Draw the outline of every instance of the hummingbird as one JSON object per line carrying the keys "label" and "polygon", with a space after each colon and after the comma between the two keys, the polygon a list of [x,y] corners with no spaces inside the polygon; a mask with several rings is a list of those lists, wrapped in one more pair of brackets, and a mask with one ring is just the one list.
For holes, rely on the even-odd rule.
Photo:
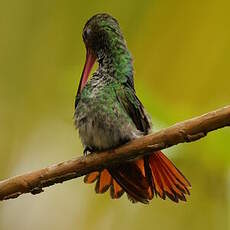
{"label": "hummingbird", "polygon": [[[117,20],[107,13],[100,13],[95,15],[88,20],[84,27],[82,36],[86,49],[86,59],[75,99],[75,106],[74,121],[84,148],[84,155],[114,148],[126,143],[134,139],[139,138],[152,132],[152,125],[151,120],[137,96],[135,91],[134,84],[133,60],[126,43]],[[118,199],[125,193],[132,202],[140,202],[146,204],[154,197],[159,197],[163,199],[167,197],[175,202],[182,201],[186,201],[186,195],[190,195],[189,189],[191,185],[185,177],[161,151],[156,151],[149,155],[143,156],[137,159],[106,168],[100,171],[90,173],[84,177],[84,182],[90,184],[96,182],[95,189],[96,193],[103,193],[110,189],[111,198]],[[97,60],[99,66],[89,79],[89,77],[92,67]]]}

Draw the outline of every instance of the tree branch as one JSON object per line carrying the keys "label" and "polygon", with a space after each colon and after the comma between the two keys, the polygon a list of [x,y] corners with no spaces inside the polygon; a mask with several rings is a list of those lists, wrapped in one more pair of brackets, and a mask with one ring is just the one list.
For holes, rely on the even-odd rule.
{"label": "tree branch", "polygon": [[195,141],[205,136],[208,132],[228,126],[230,126],[230,106],[225,107],[220,109],[186,121],[178,123],[170,127],[132,141],[115,149],[89,155],[86,157],[81,157],[50,166],[42,169],[4,180],[0,182],[0,200],[4,200],[17,197],[24,193],[29,193],[36,194],[43,192],[43,188],[72,179],[103,168],[128,160],[133,159],[139,156],[148,154],[158,150],[164,149],[180,143]]}

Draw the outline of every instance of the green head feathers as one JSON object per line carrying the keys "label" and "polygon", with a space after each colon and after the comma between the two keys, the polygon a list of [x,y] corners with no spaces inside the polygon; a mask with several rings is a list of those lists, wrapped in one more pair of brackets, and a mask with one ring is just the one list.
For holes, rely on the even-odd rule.
{"label": "green head feathers", "polygon": [[124,40],[122,35],[120,29],[119,25],[116,19],[115,19],[111,16],[107,14],[97,14],[90,18],[87,22],[83,30],[83,39],[87,48],[89,48],[97,55],[98,52],[101,52],[101,50],[105,51],[109,51],[111,49],[116,47],[113,47],[119,44],[115,44],[117,39],[118,40],[124,43]]}
{"label": "green head feathers", "polygon": [[132,59],[130,54],[128,50],[118,22],[117,20],[108,14],[102,13],[104,14],[97,14],[90,18],[85,25],[83,32],[83,39],[87,50],[91,52],[95,55],[98,60],[99,64],[108,69],[109,70],[113,71],[114,77],[121,79],[128,76],[132,76],[133,69],[132,64]]}

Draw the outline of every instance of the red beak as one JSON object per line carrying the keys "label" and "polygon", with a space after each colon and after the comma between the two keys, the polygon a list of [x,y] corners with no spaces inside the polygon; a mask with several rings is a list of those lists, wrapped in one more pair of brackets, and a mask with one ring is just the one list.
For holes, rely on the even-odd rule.
{"label": "red beak", "polygon": [[96,60],[96,57],[90,49],[87,49],[86,58],[86,59],[83,71],[81,77],[77,93],[77,97],[82,91],[82,90],[86,84],[90,73],[93,66]]}

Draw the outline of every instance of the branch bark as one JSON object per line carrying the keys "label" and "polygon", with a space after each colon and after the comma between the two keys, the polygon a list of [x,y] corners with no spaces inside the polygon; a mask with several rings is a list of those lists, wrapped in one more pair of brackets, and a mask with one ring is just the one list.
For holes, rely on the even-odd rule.
{"label": "branch bark", "polygon": [[138,157],[139,156],[149,154],[155,151],[167,148],[171,146],[186,142],[192,142],[206,136],[207,133],[230,125],[230,106],[227,106],[220,109],[208,113],[201,116],[178,123],[170,127],[132,141],[118,148],[98,153],[91,154],[86,157],[81,157],[71,160],[49,166],[49,167],[4,180],[0,182],[0,200],[4,200],[18,197],[19,196],[24,193],[28,193],[37,194],[44,191],[43,188],[72,179],[103,168]]}

